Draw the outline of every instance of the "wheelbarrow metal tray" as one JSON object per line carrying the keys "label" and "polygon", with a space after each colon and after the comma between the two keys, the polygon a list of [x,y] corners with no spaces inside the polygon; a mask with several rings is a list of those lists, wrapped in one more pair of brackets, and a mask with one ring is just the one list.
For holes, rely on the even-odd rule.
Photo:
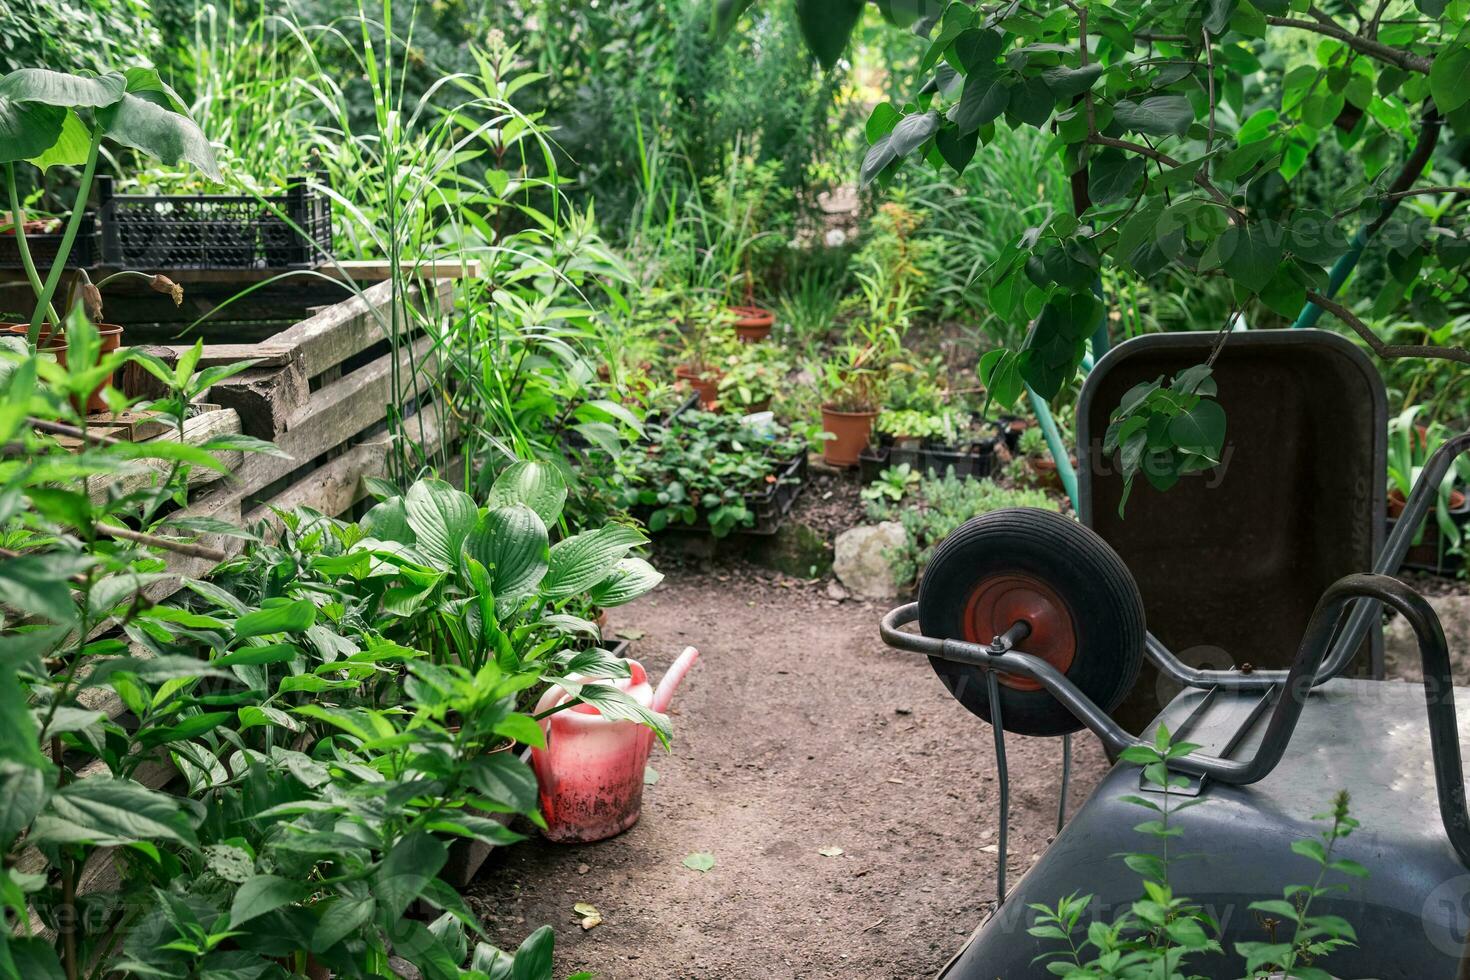
{"label": "wheelbarrow metal tray", "polygon": [[[1173,891],[1200,905],[1221,924],[1226,955],[1192,961],[1189,970],[1228,980],[1238,977],[1241,964],[1233,943],[1269,939],[1250,902],[1281,897],[1284,886],[1314,882],[1318,866],[1290,850],[1292,842],[1316,836],[1327,825],[1310,817],[1331,809],[1331,798],[1343,788],[1351,794],[1351,811],[1362,827],[1338,844],[1333,857],[1354,859],[1370,871],[1366,880],[1331,873],[1329,883],[1344,883],[1347,890],[1314,900],[1312,914],[1340,914],[1356,928],[1359,946],[1338,951],[1314,964],[1339,977],[1373,977],[1382,980],[1451,980],[1459,975],[1470,919],[1470,877],[1451,846],[1440,817],[1421,685],[1338,678],[1313,691],[1284,760],[1263,781],[1243,787],[1206,781],[1199,792],[1206,801],[1169,817],[1172,825],[1185,829],[1170,850],[1191,856],[1170,862]],[[1124,865],[1119,853],[1157,851],[1157,842],[1130,829],[1152,815],[1121,797],[1140,794],[1140,769],[1127,763],[1116,765],[1047,851],[940,975],[947,980],[986,980],[1044,976],[1035,956],[1058,949],[1056,941],[1031,937],[1025,930],[1036,923],[1030,903],[1049,905],[1074,892],[1095,895],[1078,937],[1093,914],[1111,920],[1143,894],[1138,875]],[[1260,742],[1269,712],[1250,712],[1248,696],[1193,690],[1177,697],[1159,719],[1183,738],[1238,757],[1249,757]],[[1455,690],[1459,710],[1470,711],[1470,691]]]}
{"label": "wheelbarrow metal tray", "polygon": [[[1382,380],[1359,348],[1337,334],[1316,330],[1244,331],[1230,335],[1213,368],[1228,426],[1221,467],[1186,477],[1164,493],[1156,490],[1139,474],[1122,517],[1118,512],[1124,484],[1115,460],[1101,452],[1109,418],[1128,388],[1206,361],[1217,338],[1215,333],[1156,334],[1134,339],[1114,349],[1094,367],[1080,395],[1078,411],[1079,516],[1119,553],[1138,582],[1151,632],[1192,666],[1280,668],[1290,664],[1299,638],[1323,590],[1343,575],[1369,570],[1384,540],[1386,411]],[[1178,688],[1159,687],[1155,671],[1147,665],[1134,694],[1117,712],[1120,723],[1135,731],[1152,719]],[[1382,632],[1375,626],[1356,664],[1381,671]]]}

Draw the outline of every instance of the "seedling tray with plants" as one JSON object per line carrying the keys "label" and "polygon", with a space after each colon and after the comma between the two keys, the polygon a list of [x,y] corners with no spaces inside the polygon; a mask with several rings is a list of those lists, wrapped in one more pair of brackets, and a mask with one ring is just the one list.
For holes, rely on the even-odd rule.
{"label": "seedling tray with plants", "polygon": [[305,177],[292,178],[283,195],[259,197],[247,195],[115,195],[110,177],[99,178],[102,236],[102,261],[109,266],[152,269],[313,268],[332,255],[332,220],[330,200],[310,187]]}
{"label": "seedling tray with plants", "polygon": [[[59,218],[39,218],[24,221],[24,231],[27,248],[36,267],[44,272],[54,262],[64,237],[64,220]],[[73,267],[87,268],[97,264],[100,253],[100,234],[96,214],[85,211],[66,263]],[[0,268],[24,268],[14,222],[7,220],[0,223]]]}
{"label": "seedling tray with plants", "polygon": [[620,505],[645,522],[652,533],[675,529],[706,533],[720,539],[734,533],[766,535],[776,533],[807,479],[805,443],[776,422],[747,422],[737,417],[696,411],[683,414],[666,425],[649,426],[649,443],[634,447],[628,458],[617,462],[624,485]]}
{"label": "seedling tray with plants", "polygon": [[994,472],[996,462],[995,451],[1000,437],[992,436],[949,445],[939,440],[896,440],[885,434],[879,434],[877,445],[866,448],[859,456],[860,475],[865,484],[873,482],[884,469],[905,464],[928,475],[942,477],[952,468],[957,477],[979,479],[990,477]]}

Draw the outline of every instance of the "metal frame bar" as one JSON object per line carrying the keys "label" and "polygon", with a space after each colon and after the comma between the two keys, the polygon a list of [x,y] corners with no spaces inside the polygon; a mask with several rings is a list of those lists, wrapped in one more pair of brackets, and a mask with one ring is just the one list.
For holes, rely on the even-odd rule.
{"label": "metal frame bar", "polygon": [[[1416,634],[1422,662],[1431,747],[1442,820],[1451,842],[1463,863],[1470,867],[1470,814],[1467,809],[1452,680],[1446,641],[1437,616],[1424,598],[1399,580],[1377,574],[1354,574],[1329,586],[1311,617],[1292,667],[1281,682],[1284,688],[1267,721],[1263,739],[1253,755],[1245,760],[1189,755],[1170,762],[1173,769],[1235,785],[1249,785],[1267,776],[1283,757],[1310,693],[1321,681],[1319,673],[1344,609],[1361,598],[1384,604],[1403,615]],[[987,646],[952,639],[936,639],[900,630],[918,618],[917,602],[890,610],[879,627],[883,639],[890,647],[935,658],[1022,677],[1038,682],[1101,740],[1112,755],[1146,743],[1125,731],[1050,663],[1000,642]],[[1234,675],[1263,687],[1271,684],[1259,675]],[[1206,677],[1222,672],[1192,671]],[[1197,686],[1215,686],[1210,679]]]}

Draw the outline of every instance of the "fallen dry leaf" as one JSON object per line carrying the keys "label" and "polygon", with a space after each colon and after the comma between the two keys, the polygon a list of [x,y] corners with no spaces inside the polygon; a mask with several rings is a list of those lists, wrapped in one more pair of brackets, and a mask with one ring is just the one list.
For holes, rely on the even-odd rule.
{"label": "fallen dry leaf", "polygon": [[580,918],[580,926],[584,931],[588,931],[602,924],[603,920],[599,910],[593,904],[582,902],[574,904],[573,910]]}
{"label": "fallen dry leaf", "polygon": [[818,853],[824,857],[833,858],[838,857],[844,854],[844,850],[840,847],[833,845],[828,845],[819,849]]}

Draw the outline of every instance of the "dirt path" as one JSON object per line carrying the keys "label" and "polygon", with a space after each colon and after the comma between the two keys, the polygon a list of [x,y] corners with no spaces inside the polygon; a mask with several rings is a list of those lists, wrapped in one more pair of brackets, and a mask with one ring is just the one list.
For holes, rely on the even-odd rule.
{"label": "dirt path", "polygon": [[[686,643],[698,646],[703,654],[675,701],[673,753],[653,758],[659,781],[647,787],[641,823],[614,840],[581,847],[556,846],[537,839],[501,852],[468,891],[495,940],[510,949],[534,926],[550,922],[557,930],[557,976],[585,968],[608,980],[931,977],[979,922],[994,896],[996,786],[989,729],[950,698],[925,662],[886,650],[876,635],[879,605],[832,601],[816,586],[741,566],[703,572],[665,567],[671,574],[665,587],[617,613],[611,629],[643,631],[633,651],[657,677]],[[1012,737],[1008,743],[1012,780],[1012,880],[1044,849],[1054,827],[1060,742]],[[1072,800],[1075,808],[1106,767],[1096,740],[1078,738]],[[571,908],[580,901],[595,904],[605,922],[583,933]],[[694,852],[712,852],[717,864],[705,874],[681,865]],[[829,846],[843,849],[838,857],[818,853]]]}

